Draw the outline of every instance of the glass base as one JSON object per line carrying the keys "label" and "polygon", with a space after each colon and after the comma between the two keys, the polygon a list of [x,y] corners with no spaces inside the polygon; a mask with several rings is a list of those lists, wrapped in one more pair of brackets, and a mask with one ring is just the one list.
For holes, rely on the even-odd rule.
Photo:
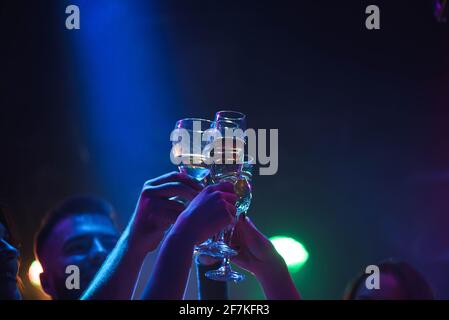
{"label": "glass base", "polygon": [[226,282],[228,281],[239,282],[245,279],[244,275],[225,267],[220,267],[219,269],[206,272],[205,275],[206,277],[212,280]]}
{"label": "glass base", "polygon": [[207,241],[198,246],[195,250],[195,253],[201,255],[205,255],[217,258],[222,258],[235,256],[238,254],[237,251],[231,248],[225,243],[220,241],[216,242],[210,241],[212,240],[207,240]]}

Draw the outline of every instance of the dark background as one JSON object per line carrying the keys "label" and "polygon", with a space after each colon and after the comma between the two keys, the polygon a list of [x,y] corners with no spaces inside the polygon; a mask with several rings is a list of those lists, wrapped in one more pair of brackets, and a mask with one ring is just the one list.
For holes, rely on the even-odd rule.
{"label": "dark background", "polygon": [[[27,281],[26,272],[32,260],[32,238],[42,216],[57,201],[73,193],[90,192],[108,198],[119,212],[122,225],[127,222],[145,180],[175,169],[169,159],[169,134],[176,120],[189,116],[212,118],[215,111],[225,108],[237,109],[247,114],[250,128],[279,128],[279,171],[275,176],[255,176],[253,203],[249,213],[260,229],[269,236],[288,235],[300,240],[311,254],[308,262],[293,277],[305,299],[340,299],[347,282],[368,265],[389,257],[405,258],[425,273],[441,298],[448,298],[449,198],[448,104],[449,100],[449,25],[435,22],[431,1],[200,1],[137,1],[133,0],[35,1],[3,0],[0,6],[0,162],[0,199],[13,213],[22,245],[22,272],[28,299],[39,296]],[[262,292],[253,278],[231,287],[232,297],[246,299],[263,298]],[[365,8],[370,4],[379,5],[381,13],[381,30],[369,31],[365,28]],[[81,30],[65,30],[65,7],[70,4],[80,5]],[[192,280],[188,296],[194,299],[195,289]],[[154,259],[154,255],[148,258],[147,270]]]}

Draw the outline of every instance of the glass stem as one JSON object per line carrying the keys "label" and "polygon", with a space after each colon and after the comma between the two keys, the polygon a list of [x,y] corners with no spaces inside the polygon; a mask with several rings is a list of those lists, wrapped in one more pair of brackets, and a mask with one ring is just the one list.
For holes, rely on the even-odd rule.
{"label": "glass stem", "polygon": [[218,242],[224,243],[225,242],[224,237],[225,239],[225,230],[222,230],[218,235]]}
{"label": "glass stem", "polygon": [[230,264],[230,258],[227,256],[226,255],[223,259],[221,268],[225,273],[229,273],[231,271]]}

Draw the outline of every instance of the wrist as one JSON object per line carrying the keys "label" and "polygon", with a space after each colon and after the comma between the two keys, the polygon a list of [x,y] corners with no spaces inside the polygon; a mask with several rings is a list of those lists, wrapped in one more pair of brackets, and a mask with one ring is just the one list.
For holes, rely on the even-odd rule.
{"label": "wrist", "polygon": [[275,252],[271,258],[263,263],[261,267],[257,271],[256,269],[254,273],[260,282],[273,279],[274,276],[281,277],[290,276],[287,265],[282,257],[276,252]]}
{"label": "wrist", "polygon": [[129,225],[124,231],[121,236],[119,242],[123,243],[126,247],[128,252],[133,255],[142,260],[152,250],[145,245],[148,241],[148,236],[144,237],[137,232]]}
{"label": "wrist", "polygon": [[170,231],[167,237],[168,238],[172,241],[181,241],[187,244],[188,245],[195,245],[197,242],[197,236],[185,223],[181,221],[182,222],[177,222]]}
{"label": "wrist", "polygon": [[296,300],[301,299],[300,295],[296,288],[296,287],[285,262],[281,263],[279,262],[272,265],[270,269],[271,271],[267,268],[263,272],[256,276],[262,287],[264,292],[267,299],[272,300]]}

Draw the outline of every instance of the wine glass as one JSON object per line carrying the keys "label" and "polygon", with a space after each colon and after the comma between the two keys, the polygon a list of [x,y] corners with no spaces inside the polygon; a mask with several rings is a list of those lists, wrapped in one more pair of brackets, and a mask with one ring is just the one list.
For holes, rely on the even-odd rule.
{"label": "wine glass", "polygon": [[[249,156],[245,157],[242,166],[237,166],[232,170],[234,168],[215,162],[211,169],[211,177],[213,181],[221,181],[225,180],[230,181],[234,184],[234,189],[238,197],[236,204],[236,223],[240,214],[246,214],[251,202],[252,196],[252,189],[251,182],[254,159]],[[238,282],[245,279],[244,275],[232,270],[230,263],[230,257],[238,253],[226,250],[215,256],[223,258],[221,268],[209,271],[205,275],[212,280],[221,281],[231,281]],[[216,112],[214,126],[221,132],[227,129],[237,129],[246,130],[246,115],[241,112],[226,110]],[[235,223],[234,223],[218,235],[218,240],[214,243],[220,243],[219,247],[224,247],[222,243],[227,244],[231,239]],[[245,138],[242,134],[239,139],[243,139],[243,144],[240,144],[243,148],[244,153]],[[241,160],[238,155],[237,160]]]}
{"label": "wine glass", "polygon": [[[179,129],[179,131],[181,138],[173,142],[172,151],[172,158],[177,160],[179,171],[192,177],[204,185],[208,185],[209,181],[210,169],[207,160],[207,153],[203,152],[210,143],[210,139],[203,140],[203,135],[214,127],[213,121],[199,118],[184,118],[176,122],[175,129]],[[211,255],[212,253],[208,252],[208,245],[211,241],[210,239],[205,242],[195,247],[195,252],[199,254]],[[179,201],[186,205],[188,204],[188,201],[179,197],[175,197],[171,200]]]}
{"label": "wine glass", "polygon": [[[243,166],[244,153],[245,147],[245,141],[242,136],[234,135],[236,129],[240,129],[244,130],[246,127],[246,116],[242,113],[235,111],[218,111],[215,115],[215,120],[212,125],[216,132],[220,133],[221,137],[216,139],[210,144],[212,150],[213,156],[211,155],[212,162],[210,168],[211,172],[213,170],[214,174],[210,175],[212,182],[225,181],[229,181],[235,184]],[[225,242],[225,237],[233,227],[230,226],[205,242],[204,252],[213,257],[220,258],[227,256],[232,256],[238,254],[235,250],[229,247]]]}
{"label": "wine glass", "polygon": [[[237,213],[235,222],[238,220],[240,213],[245,215],[251,203],[252,195],[252,187],[251,183],[252,175],[252,169],[254,162],[252,158],[244,161],[242,169],[239,175],[234,178],[234,189],[239,198],[236,203]],[[245,279],[245,276],[233,270],[230,264],[231,255],[224,251],[222,264],[219,269],[206,272],[206,277],[218,281],[230,281],[239,282]],[[232,234],[234,230],[235,223],[233,223],[223,234],[223,239],[224,243],[229,243],[232,237]],[[216,181],[217,179],[211,171],[212,179]]]}

